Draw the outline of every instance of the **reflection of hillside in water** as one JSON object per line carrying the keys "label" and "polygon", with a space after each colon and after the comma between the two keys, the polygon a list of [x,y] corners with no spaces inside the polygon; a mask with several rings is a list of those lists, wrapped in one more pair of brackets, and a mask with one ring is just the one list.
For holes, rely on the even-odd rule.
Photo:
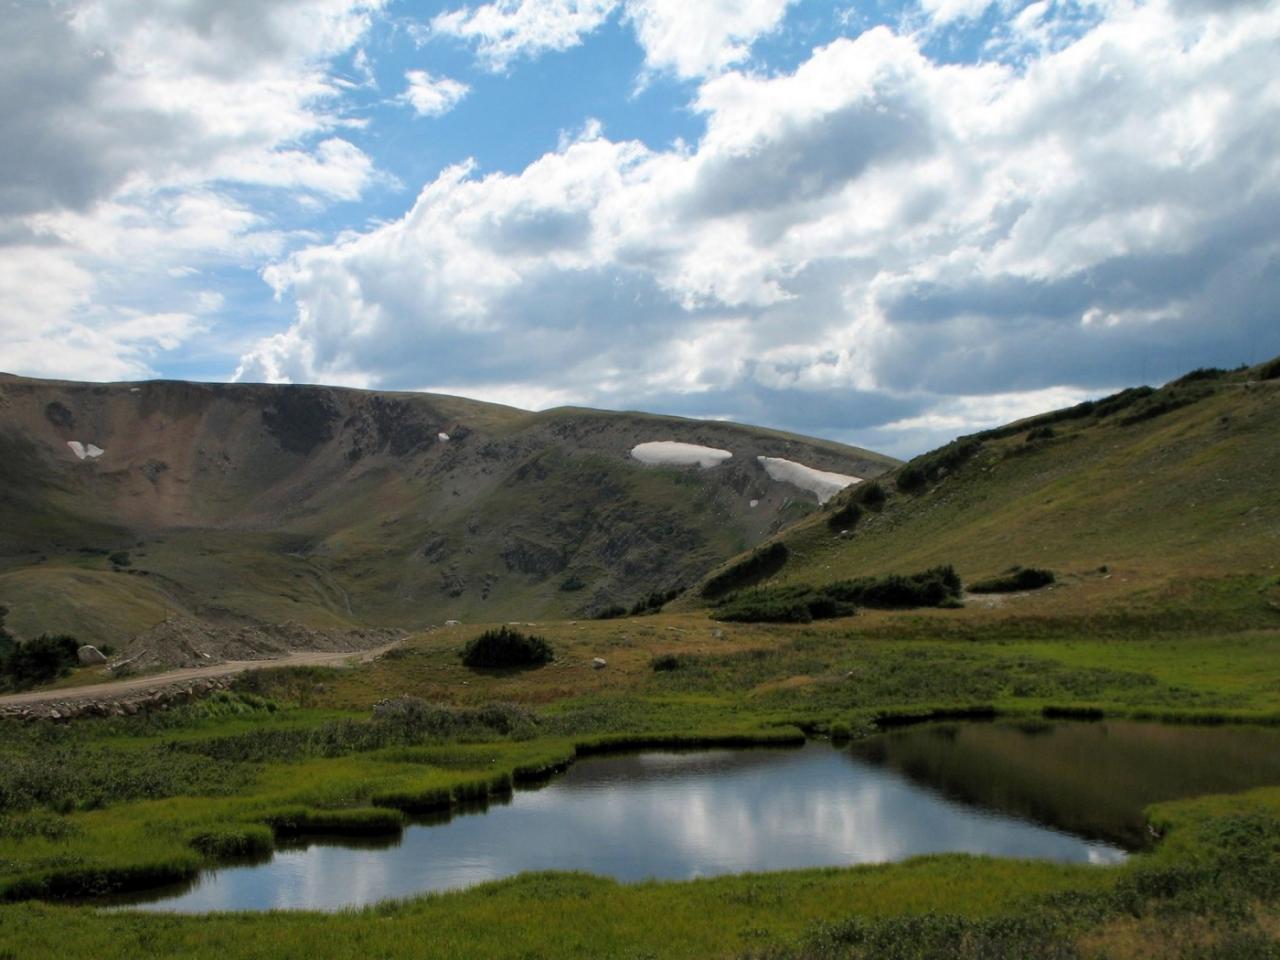
{"label": "reflection of hillside in water", "polygon": [[1280,732],[1262,728],[1173,726],[1131,722],[1035,722],[939,724],[907,728],[853,743],[850,756],[893,770],[954,800],[1135,848],[1148,841],[1143,808],[1152,803],[1201,794],[1232,792],[1280,782]]}

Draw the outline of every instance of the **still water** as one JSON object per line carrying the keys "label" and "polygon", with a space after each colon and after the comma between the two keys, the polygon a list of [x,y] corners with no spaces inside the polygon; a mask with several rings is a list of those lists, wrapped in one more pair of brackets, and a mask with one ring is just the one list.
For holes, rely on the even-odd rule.
{"label": "still water", "polygon": [[269,862],[211,870],[192,883],[116,902],[153,910],[196,912],[216,910],[335,909],[430,891],[458,888],[531,870],[582,870],[631,882],[647,878],[682,879],[740,872],[893,861],[934,852],[960,852],[1100,864],[1119,863],[1145,836],[1141,809],[1147,803],[1184,794],[1280,782],[1280,737],[1273,731],[1212,730],[1111,723],[1011,724],[973,723],[910,728],[837,749],[817,742],[800,748],[655,752],[583,759],[542,789],[517,791],[510,801],[432,825],[414,825],[384,843],[317,842],[276,852]]}

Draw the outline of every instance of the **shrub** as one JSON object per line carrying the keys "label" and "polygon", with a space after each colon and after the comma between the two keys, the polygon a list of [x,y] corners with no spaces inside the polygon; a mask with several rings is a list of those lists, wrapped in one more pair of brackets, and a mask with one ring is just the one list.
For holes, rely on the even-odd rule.
{"label": "shrub", "polygon": [[462,661],[466,666],[474,668],[507,668],[539,666],[553,660],[552,648],[540,637],[526,634],[505,626],[499,628],[485,631],[467,644],[462,653]]}
{"label": "shrub", "polygon": [[109,562],[114,565],[120,567],[128,567],[132,564],[130,554],[126,551],[116,551],[108,557]]}
{"label": "shrub", "polygon": [[1263,365],[1259,370],[1258,379],[1265,381],[1272,380],[1280,378],[1280,358],[1276,358]]}
{"label": "shrub", "polygon": [[637,616],[659,612],[666,603],[672,600],[682,592],[683,587],[676,587],[665,591],[655,591],[635,603],[629,611],[629,616]]}
{"label": "shrub", "polygon": [[886,495],[883,487],[878,481],[872,480],[860,484],[856,486],[850,498],[851,502],[857,503],[869,509],[878,511],[883,507],[886,501]]}
{"label": "shrub", "polygon": [[782,542],[775,542],[756,550],[748,557],[736,563],[710,579],[704,585],[701,592],[704,598],[715,599],[735,590],[755,584],[778,572],[786,564],[789,554],[788,548]]}
{"label": "shrub", "polygon": [[600,609],[591,615],[591,619],[604,620],[620,618],[626,616],[626,608],[619,605],[611,605]]}
{"label": "shrub", "polygon": [[1052,439],[1056,436],[1056,432],[1051,426],[1043,425],[1032,429],[1027,434],[1025,440],[1028,443],[1044,440]]}
{"label": "shrub", "polygon": [[941,566],[908,576],[894,575],[839,581],[819,587],[797,586],[753,589],[732,595],[718,605],[713,615],[717,620],[740,622],[782,622],[801,623],[853,615],[859,606],[895,609],[948,606],[957,602],[962,587],[960,579],[951,566]]}
{"label": "shrub", "polygon": [[652,658],[651,663],[651,667],[654,672],[667,672],[679,669],[682,665],[681,658],[675,654],[662,654]]}
{"label": "shrub", "polygon": [[574,592],[582,590],[587,586],[586,582],[576,575],[571,575],[559,584],[559,590],[566,592]]}
{"label": "shrub", "polygon": [[1014,567],[999,576],[972,583],[969,587],[971,593],[997,593],[1014,592],[1038,589],[1054,583],[1056,578],[1053,572],[1045,569]]}
{"label": "shrub", "polygon": [[838,509],[828,518],[828,527],[834,531],[849,530],[856,526],[863,513],[862,507],[858,503],[848,502]]}
{"label": "shrub", "polygon": [[13,647],[0,663],[0,679],[12,689],[21,689],[52,681],[69,673],[72,667],[76,665],[79,642],[73,637],[65,635],[50,636],[46,634]]}
{"label": "shrub", "polygon": [[914,464],[908,464],[899,471],[895,480],[897,488],[904,493],[913,493],[921,491],[927,486],[927,477],[922,467]]}

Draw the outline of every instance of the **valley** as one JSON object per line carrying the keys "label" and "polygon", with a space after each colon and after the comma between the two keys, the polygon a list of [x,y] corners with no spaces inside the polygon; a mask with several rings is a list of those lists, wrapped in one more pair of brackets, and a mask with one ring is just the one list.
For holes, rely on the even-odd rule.
{"label": "valley", "polygon": [[[205,515],[200,533],[131,529],[101,547],[145,552],[187,617],[230,630],[270,621],[284,594],[251,590],[293,564],[317,562],[352,598],[352,612],[319,585],[302,607],[309,631],[404,630],[394,646],[352,665],[285,665],[243,672],[221,690],[165,709],[62,723],[6,721],[0,760],[0,943],[15,956],[559,956],[799,958],[874,957],[1268,957],[1280,917],[1280,781],[1242,751],[1280,722],[1280,487],[1280,386],[1270,366],[1213,373],[964,439],[904,465],[772,435],[682,421],[644,439],[629,414],[610,456],[617,476],[658,477],[719,518],[775,498],[771,519],[722,552],[673,560],[634,594],[586,577],[588,545],[552,577],[525,585],[537,602],[520,615],[495,591],[495,615],[450,616],[447,596],[402,620],[342,564],[376,563],[352,546],[364,506],[290,509],[284,493],[271,494],[290,538],[326,519],[334,527],[305,558],[282,556],[201,596],[192,544],[223,545],[238,570],[275,531],[261,527],[269,498],[255,493],[252,509]],[[808,750],[850,751],[991,811],[1036,777],[1079,814],[1073,822],[1042,799],[1022,800],[1021,813],[1088,834],[1119,785],[1139,799],[1141,827],[1126,813],[1124,863],[1103,866],[941,851],[896,862],[632,882],[554,868],[347,911],[171,915],[96,909],[82,898],[190,881],[212,868],[278,856],[300,842],[393,844],[421,818],[468,814],[556,776],[582,758],[627,751],[801,744]],[[45,563],[20,562],[36,521],[10,535],[1,599],[24,638],[58,599],[38,600],[41,576],[86,576],[57,629],[99,623],[156,579],[104,569],[108,556],[74,556],[81,533],[110,514],[99,475],[54,474],[61,486],[31,515],[57,532]],[[826,498],[791,484],[785,494],[807,508],[788,522],[760,455],[864,479]],[[545,642],[551,661],[524,666],[468,667],[463,649],[498,626]],[[625,460],[637,443],[662,441],[733,452],[713,465],[642,465]],[[1220,758],[1259,779],[1194,783],[1167,773],[1173,755]],[[578,592],[627,606],[669,586],[680,569],[686,590],[601,620],[557,594]],[[872,747],[887,731],[941,729],[929,747]],[[1116,760],[1054,728],[1069,721],[1110,735]],[[747,483],[704,491],[712,475],[739,460]],[[673,818],[715,817],[691,796]],[[582,591],[561,591],[556,576],[584,570]],[[1028,745],[979,733],[1010,723]],[[26,483],[5,486],[8,504],[30,494]],[[399,569],[403,553],[375,561]]]}

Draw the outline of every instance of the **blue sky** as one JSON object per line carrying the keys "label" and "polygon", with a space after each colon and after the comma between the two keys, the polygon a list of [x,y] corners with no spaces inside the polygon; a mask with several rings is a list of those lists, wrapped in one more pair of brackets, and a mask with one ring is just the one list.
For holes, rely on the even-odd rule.
{"label": "blue sky", "polygon": [[1280,353],[1280,79],[1280,9],[1264,0],[819,2],[815,0],[504,0],[440,3],[376,0],[10,0],[0,51],[0,170],[0,369],[35,376],[101,380],[161,377],[319,382],[374,388],[439,390],[535,408],[568,403],[736,419],[844,440],[905,456],[978,428],[1204,365],[1236,366]]}

